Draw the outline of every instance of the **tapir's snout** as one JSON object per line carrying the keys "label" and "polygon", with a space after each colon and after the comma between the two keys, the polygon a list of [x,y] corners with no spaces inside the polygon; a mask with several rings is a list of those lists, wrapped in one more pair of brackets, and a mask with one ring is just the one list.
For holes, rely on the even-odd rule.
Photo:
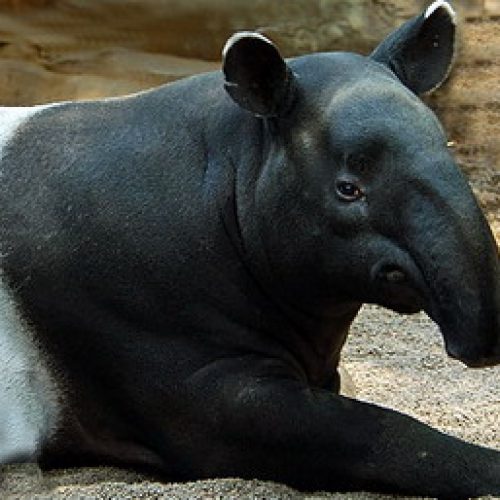
{"label": "tapir's snout", "polygon": [[444,183],[436,173],[431,184],[427,184],[427,189],[420,189],[419,194],[414,197],[412,211],[420,215],[404,221],[410,229],[406,243],[410,253],[421,273],[427,289],[427,303],[424,309],[440,328],[448,355],[459,360],[469,367],[484,367],[500,364],[500,269],[498,248],[493,234],[466,181],[458,171],[453,175],[450,169]]}
{"label": "tapir's snout", "polygon": [[474,368],[490,367],[500,364],[500,279],[496,280],[496,288],[493,306],[489,308],[486,308],[478,313],[479,319],[477,343],[465,342],[458,342],[454,340],[453,331],[447,336],[445,331],[443,332],[445,336],[446,349],[449,356],[462,362],[469,367]]}
{"label": "tapir's snout", "polygon": [[500,271],[498,249],[485,220],[484,225],[471,229],[481,250],[473,246],[467,241],[463,242],[464,247],[460,255],[456,252],[452,252],[451,258],[454,258],[456,270],[454,279],[437,285],[437,298],[434,302],[431,314],[440,326],[444,338],[446,350],[449,356],[462,362],[469,367],[478,368],[500,364]]}

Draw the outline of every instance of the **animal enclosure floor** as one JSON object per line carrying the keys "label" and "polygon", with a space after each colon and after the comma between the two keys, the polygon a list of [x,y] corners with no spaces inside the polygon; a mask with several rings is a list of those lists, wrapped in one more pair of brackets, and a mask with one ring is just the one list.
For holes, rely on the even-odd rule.
{"label": "animal enclosure floor", "polygon": [[[439,331],[424,315],[400,316],[379,308],[366,306],[354,325],[344,356],[344,364],[354,381],[358,398],[375,402],[410,414],[446,432],[480,444],[500,448],[500,388],[498,367],[480,370],[471,370],[445,356]],[[231,479],[205,481],[183,484],[162,484],[151,482],[135,473],[113,469],[82,469],[58,471],[43,474],[33,465],[11,467],[3,471],[0,486],[0,498],[25,500],[56,499],[209,499],[221,498],[242,499],[389,499],[394,497],[366,493],[348,494],[303,494],[282,485],[266,482]]]}

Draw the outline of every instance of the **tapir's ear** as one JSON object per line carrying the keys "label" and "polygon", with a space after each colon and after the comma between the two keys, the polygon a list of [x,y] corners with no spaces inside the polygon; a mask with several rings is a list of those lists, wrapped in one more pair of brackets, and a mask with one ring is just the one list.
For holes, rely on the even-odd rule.
{"label": "tapir's ear", "polygon": [[283,112],[289,99],[292,87],[293,74],[273,43],[261,34],[253,32],[240,32],[233,35],[227,42],[223,50],[223,70],[225,77],[225,88],[233,100],[243,108],[259,116],[268,117],[278,116]]}
{"label": "tapir's ear", "polygon": [[387,65],[393,71],[403,84],[419,95],[437,89],[446,78],[450,70],[454,58],[456,17],[455,13],[450,4],[443,0],[436,0],[420,15],[408,21],[384,40],[375,50],[370,57],[377,61]]}

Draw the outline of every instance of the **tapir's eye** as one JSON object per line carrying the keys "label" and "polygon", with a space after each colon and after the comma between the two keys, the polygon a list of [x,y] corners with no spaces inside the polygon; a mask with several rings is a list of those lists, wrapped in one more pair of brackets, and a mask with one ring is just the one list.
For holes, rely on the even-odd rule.
{"label": "tapir's eye", "polygon": [[353,183],[348,181],[339,181],[336,187],[337,193],[340,198],[345,201],[355,201],[359,199],[364,195],[360,188]]}

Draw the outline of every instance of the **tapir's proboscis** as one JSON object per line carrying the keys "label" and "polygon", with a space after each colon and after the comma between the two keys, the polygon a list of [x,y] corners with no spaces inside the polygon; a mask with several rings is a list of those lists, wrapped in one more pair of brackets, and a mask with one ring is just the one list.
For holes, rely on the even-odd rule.
{"label": "tapir's proboscis", "polygon": [[337,52],[312,54],[285,60],[272,42],[258,32],[238,32],[224,46],[222,71],[199,75],[126,97],[87,102],[70,102],[0,110],[0,241],[1,263],[0,312],[0,463],[38,461],[42,467],[106,464],[137,467],[176,481],[232,476],[279,481],[305,491],[376,491],[454,499],[500,493],[500,452],[458,440],[398,412],[339,395],[338,360],[351,324],[363,303],[375,303],[402,313],[425,311],[441,330],[447,354],[474,368],[500,363],[500,281],[498,248],[487,222],[451,154],[440,122],[418,97],[438,87],[448,75],[454,56],[455,12],[447,2],[439,0],[388,36],[369,56]]}

